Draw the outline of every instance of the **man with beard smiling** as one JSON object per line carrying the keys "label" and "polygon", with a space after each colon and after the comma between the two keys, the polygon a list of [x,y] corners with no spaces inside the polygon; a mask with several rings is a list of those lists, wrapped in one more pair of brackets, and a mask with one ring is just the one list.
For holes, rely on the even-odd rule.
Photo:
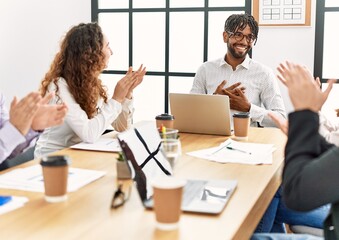
{"label": "man with beard smiling", "polygon": [[191,91],[191,93],[204,94],[217,94],[228,95],[230,99],[230,108],[237,112],[249,112],[251,117],[251,126],[263,126],[268,127],[277,126],[267,114],[272,111],[277,113],[286,119],[284,103],[278,85],[275,75],[271,69],[251,59],[248,55],[248,53],[256,43],[258,35],[258,24],[252,16],[247,14],[233,14],[226,20],[223,35],[223,39],[227,46],[227,52],[224,57],[213,61],[205,62],[197,71]]}
{"label": "man with beard smiling", "polygon": [[[223,35],[223,39],[227,46],[227,52],[224,57],[213,61],[209,61],[202,64],[196,73],[192,88],[190,93],[203,94],[215,94],[228,95],[230,100],[230,108],[235,112],[249,112],[251,119],[251,126],[277,127],[274,121],[269,117],[268,113],[274,112],[282,117],[286,119],[284,103],[278,85],[276,77],[271,69],[251,59],[248,54],[257,41],[259,28],[258,24],[252,16],[247,14],[233,14],[226,19]],[[281,199],[282,188],[280,187],[257,227],[256,232],[286,232],[284,223],[292,225],[303,225],[321,229],[323,222],[327,215],[329,210],[327,206],[308,212],[304,213],[293,211],[287,208]]]}

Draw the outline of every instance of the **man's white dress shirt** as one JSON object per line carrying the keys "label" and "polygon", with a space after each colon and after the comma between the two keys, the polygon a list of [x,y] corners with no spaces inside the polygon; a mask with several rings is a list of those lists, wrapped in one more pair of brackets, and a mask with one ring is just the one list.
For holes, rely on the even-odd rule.
{"label": "man's white dress shirt", "polygon": [[265,66],[253,60],[247,55],[244,61],[233,70],[231,65],[230,65],[222,58],[213,61],[209,61],[202,64],[196,73],[191,91],[191,93],[204,94],[213,94],[218,86],[223,80],[227,81],[225,88],[239,82],[245,87],[245,95],[251,104],[250,111],[252,126],[256,126],[257,121],[261,126],[268,127],[276,126],[267,114],[270,111],[279,113],[282,117],[286,118],[284,103],[280,91],[277,80],[272,70]]}

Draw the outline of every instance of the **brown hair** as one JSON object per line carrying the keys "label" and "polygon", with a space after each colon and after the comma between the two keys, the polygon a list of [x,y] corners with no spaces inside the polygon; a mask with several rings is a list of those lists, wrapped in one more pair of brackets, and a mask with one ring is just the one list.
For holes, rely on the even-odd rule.
{"label": "brown hair", "polygon": [[58,95],[59,89],[57,82],[60,77],[64,78],[67,83],[69,91],[73,96],[75,100],[87,114],[88,118],[93,118],[96,114],[97,101],[101,96],[107,103],[107,97],[106,90],[99,78],[100,73],[105,67],[105,57],[102,52],[103,46],[103,34],[100,26],[96,23],[82,23],[71,28],[67,33],[61,43],[60,50],[56,55],[49,69],[41,83],[40,90],[42,96],[45,96],[48,90],[49,85],[53,82],[56,87],[55,95],[59,98],[61,97]]}

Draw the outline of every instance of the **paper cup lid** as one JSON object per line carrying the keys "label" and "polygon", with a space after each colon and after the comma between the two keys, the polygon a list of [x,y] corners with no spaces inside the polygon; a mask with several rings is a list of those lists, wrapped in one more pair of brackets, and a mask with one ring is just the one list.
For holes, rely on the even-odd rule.
{"label": "paper cup lid", "polygon": [[156,188],[169,189],[177,188],[185,186],[185,185],[187,181],[184,179],[177,178],[169,176],[160,176],[162,177],[157,177],[151,181],[151,185]]}
{"label": "paper cup lid", "polygon": [[69,157],[64,155],[56,155],[52,156],[48,156],[42,157],[40,164],[43,166],[61,166],[70,165],[71,161]]}
{"label": "paper cup lid", "polygon": [[233,117],[242,118],[249,118],[250,117],[249,112],[238,112],[240,113],[235,113],[234,112]]}
{"label": "paper cup lid", "polygon": [[166,113],[164,114],[158,115],[154,118],[157,120],[174,120],[174,116]]}

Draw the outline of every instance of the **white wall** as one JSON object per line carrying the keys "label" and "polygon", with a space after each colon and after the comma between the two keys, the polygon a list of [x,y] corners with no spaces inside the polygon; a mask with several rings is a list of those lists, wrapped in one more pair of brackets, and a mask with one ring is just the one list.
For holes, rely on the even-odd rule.
{"label": "white wall", "polygon": [[21,97],[32,91],[37,90],[40,82],[47,70],[59,46],[59,42],[63,34],[72,26],[82,22],[91,22],[91,0],[56,0],[52,1],[40,0],[0,0],[0,90],[5,94],[8,104],[14,95]]}
{"label": "white wall", "polygon": [[[260,26],[258,41],[256,45],[253,49],[253,59],[254,59],[272,68],[277,73],[276,69],[279,64],[287,60],[302,64],[308,67],[313,73],[315,34],[315,23],[316,1],[312,1],[311,12],[311,26],[303,27],[276,27]],[[290,102],[286,88],[279,82],[285,102],[286,109],[289,113],[293,108]]]}

